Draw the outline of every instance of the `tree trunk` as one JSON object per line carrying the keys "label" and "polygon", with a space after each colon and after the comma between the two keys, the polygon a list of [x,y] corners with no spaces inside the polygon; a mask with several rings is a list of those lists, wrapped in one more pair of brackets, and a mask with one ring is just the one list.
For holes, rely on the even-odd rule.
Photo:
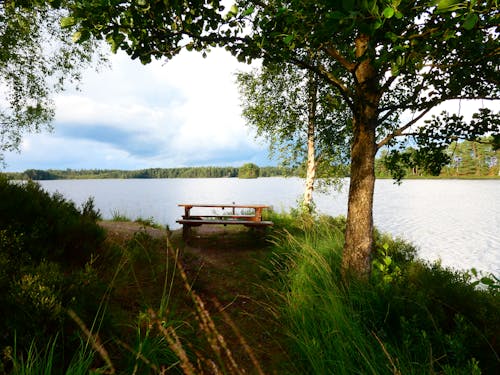
{"label": "tree trunk", "polygon": [[312,209],[312,205],[313,201],[312,197],[316,172],[315,145],[315,125],[317,102],[317,81],[314,73],[310,71],[308,81],[308,117],[307,140],[307,168],[305,184],[305,190],[303,200],[303,207],[310,212]]}
{"label": "tree trunk", "polygon": [[[345,239],[342,262],[342,274],[345,281],[353,277],[360,280],[368,280],[371,270],[371,258],[373,247],[373,199],[375,180],[374,172],[376,148],[376,129],[380,96],[377,88],[376,73],[369,58],[365,58],[365,60],[361,61],[355,71],[357,86],[355,95],[353,129],[353,142],[351,150],[351,170],[348,203],[348,209]],[[367,36],[362,35],[356,39],[356,54],[359,59],[364,56],[369,44],[369,40]]]}

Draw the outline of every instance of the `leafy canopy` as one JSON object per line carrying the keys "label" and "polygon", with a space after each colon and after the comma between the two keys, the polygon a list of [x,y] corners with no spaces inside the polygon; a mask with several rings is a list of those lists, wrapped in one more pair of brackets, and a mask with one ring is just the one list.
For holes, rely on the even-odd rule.
{"label": "leafy canopy", "polygon": [[[0,2],[0,163],[3,152],[15,150],[19,147],[23,134],[48,127],[54,116],[54,105],[51,95],[62,90],[65,82],[76,82],[80,80],[82,69],[90,65],[97,47],[94,41],[90,41],[80,44],[74,44],[71,40],[71,32],[61,29],[60,21],[68,12],[59,9],[55,9],[43,1],[19,1],[7,0]],[[62,1],[51,1],[52,5],[68,4]]]}

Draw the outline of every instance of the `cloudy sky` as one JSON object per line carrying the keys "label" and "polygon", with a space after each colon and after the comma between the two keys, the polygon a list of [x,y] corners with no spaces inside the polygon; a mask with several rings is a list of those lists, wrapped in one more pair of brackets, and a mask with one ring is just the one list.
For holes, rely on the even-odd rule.
{"label": "cloudy sky", "polygon": [[[90,70],[85,73],[80,92],[72,89],[56,96],[56,115],[53,132],[29,135],[24,138],[20,152],[5,154],[6,171],[23,171],[27,169],[121,169],[166,168],[188,166],[240,166],[247,161],[263,166],[277,164],[267,158],[267,147],[262,140],[257,140],[242,118],[238,92],[235,82],[235,72],[250,69],[248,65],[238,63],[230,54],[222,50],[213,50],[205,60],[199,53],[184,52],[167,63],[157,62],[144,66],[122,53],[111,56],[111,68],[104,68],[100,73]],[[485,103],[454,102],[444,105],[451,112],[470,113]],[[434,109],[432,113],[439,113],[444,107]]]}
{"label": "cloudy sky", "polygon": [[239,166],[247,161],[262,165],[276,164],[267,158],[267,147],[260,141],[256,141],[253,134],[242,119],[234,73],[251,68],[238,62],[224,50],[214,50],[204,60],[199,53],[184,52],[167,63],[157,62],[144,66],[122,53],[111,56],[111,67],[98,73],[91,70],[86,72],[80,92],[72,89],[56,96],[56,115],[53,132],[30,135],[24,138],[20,152],[5,154],[6,171],[21,171],[32,168],[37,169],[138,169],[154,167],[166,168],[184,166]]}

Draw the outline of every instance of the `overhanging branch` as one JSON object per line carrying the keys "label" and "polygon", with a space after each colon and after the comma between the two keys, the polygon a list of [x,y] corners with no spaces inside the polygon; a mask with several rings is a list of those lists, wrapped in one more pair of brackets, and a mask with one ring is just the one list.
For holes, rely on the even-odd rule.
{"label": "overhanging branch", "polygon": [[399,128],[387,136],[381,141],[377,144],[377,150],[387,144],[393,139],[398,136],[408,135],[410,134],[403,134],[403,132],[412,126],[422,118],[426,114],[433,108],[429,107],[420,113],[420,114],[405,125]]}

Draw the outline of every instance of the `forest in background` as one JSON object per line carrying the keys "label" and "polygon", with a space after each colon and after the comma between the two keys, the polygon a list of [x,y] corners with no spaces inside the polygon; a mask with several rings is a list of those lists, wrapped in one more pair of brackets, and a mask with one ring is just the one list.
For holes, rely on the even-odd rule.
{"label": "forest in background", "polygon": [[[201,178],[248,177],[242,175],[242,169],[246,170],[248,166],[252,166],[256,173],[255,177],[283,177],[288,176],[305,177],[305,165],[293,169],[280,166],[273,166],[259,167],[251,163],[247,163],[240,167],[216,167],[212,166],[202,167],[154,168],[135,170],[81,169],[82,170],[68,169],[62,170],[50,169],[46,170],[30,169],[23,172],[7,172],[1,173],[9,179],[20,180],[90,179],[121,179],[138,178],[142,179],[159,178]],[[465,177],[463,178],[500,177],[500,149],[495,149],[491,143],[465,141],[452,143],[445,152],[450,162],[442,168],[439,177],[446,178]],[[399,163],[407,178],[430,177],[430,174],[418,166],[418,159],[420,155],[417,150],[408,146],[403,152],[399,153],[399,159],[395,161],[388,149],[381,151],[375,165],[375,173],[378,178],[392,178],[391,172],[387,165],[391,163]]]}
{"label": "forest in background", "polygon": [[[210,178],[239,177],[241,168],[235,167],[213,167],[193,167],[171,168],[154,168],[135,170],[86,169],[76,170],[72,169],[58,170],[54,169],[44,170],[30,169],[23,172],[4,173],[8,179],[25,180],[29,179],[34,180],[78,179],[129,179],[134,178],[139,179],[162,178]],[[274,167],[257,167],[258,177],[289,176],[298,176],[300,172],[279,167]]]}
{"label": "forest in background", "polygon": [[[445,150],[444,155],[448,159],[448,163],[441,169],[439,176],[445,178],[452,178],[463,177],[467,178],[484,177],[500,177],[500,150],[495,143],[489,138],[483,138],[476,142],[468,141],[458,142],[454,142]],[[379,156],[376,160],[375,169],[375,173],[377,177],[392,177],[389,167],[392,164],[399,164],[407,178],[426,177],[431,176],[422,168],[418,166],[422,164],[418,159],[423,157],[418,150],[408,146],[403,152],[398,153],[396,158],[387,150],[382,150]]]}

